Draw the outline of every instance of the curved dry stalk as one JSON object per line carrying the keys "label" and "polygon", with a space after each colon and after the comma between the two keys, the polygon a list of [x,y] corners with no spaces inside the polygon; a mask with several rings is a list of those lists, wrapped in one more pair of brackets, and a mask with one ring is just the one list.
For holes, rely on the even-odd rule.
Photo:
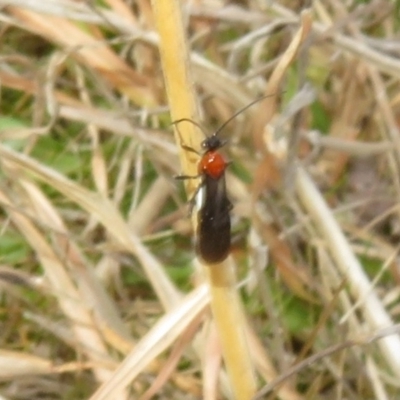
{"label": "curved dry stalk", "polygon": [[90,398],[90,400],[107,400],[113,397],[116,389],[121,390],[127,387],[135,378],[140,373],[145,369],[147,365],[166,349],[177,339],[193,320],[193,319],[203,311],[207,304],[208,298],[208,287],[205,285],[199,287],[184,299],[178,307],[163,316],[151,330],[138,343],[129,355],[124,360],[113,374],[112,378],[97,390]]}
{"label": "curved dry stalk", "polygon": [[[341,272],[348,282],[349,288],[352,295],[360,305],[362,312],[372,329],[376,329],[384,327],[391,327],[393,322],[375,292],[368,278],[335,219],[321,195],[305,171],[298,165],[296,177],[296,187],[297,193],[304,207],[310,215],[313,221],[324,238],[332,256]],[[391,367],[393,373],[400,377],[400,338],[394,334],[383,338],[379,343],[383,356]]]}
{"label": "curved dry stalk", "polygon": [[263,398],[291,376],[317,361],[350,347],[357,346],[363,346],[368,345],[383,338],[386,338],[391,335],[397,334],[400,330],[400,323],[387,328],[381,329],[374,334],[358,338],[348,340],[344,342],[332,346],[300,362],[292,367],[279,377],[265,386],[262,390],[261,389],[252,400],[259,400]]}
{"label": "curved dry stalk", "polygon": [[[35,251],[42,264],[51,285],[54,294],[58,299],[60,307],[71,322],[71,329],[80,345],[86,350],[87,356],[95,362],[100,360],[99,354],[105,354],[105,344],[95,327],[92,316],[83,304],[82,298],[76,289],[66,270],[63,262],[52,248],[47,242],[44,236],[26,216],[13,209],[13,202],[4,192],[0,191],[0,201],[8,210],[11,219],[21,232],[23,232],[27,240]],[[106,380],[109,376],[109,371],[103,368],[99,368],[94,371],[100,382]]]}
{"label": "curved dry stalk", "polygon": [[[400,78],[400,62],[398,58],[386,55],[380,51],[376,50],[368,44],[356,39],[340,33],[328,32],[331,27],[319,22],[314,22],[312,26],[313,31],[320,35],[329,34],[335,43],[340,49],[351,53],[358,58],[360,58],[367,62],[371,66],[375,66],[378,70],[396,78]],[[293,21],[298,21],[299,17],[287,7],[281,5],[275,2],[271,6],[272,10],[282,17],[287,18],[293,18]]]}

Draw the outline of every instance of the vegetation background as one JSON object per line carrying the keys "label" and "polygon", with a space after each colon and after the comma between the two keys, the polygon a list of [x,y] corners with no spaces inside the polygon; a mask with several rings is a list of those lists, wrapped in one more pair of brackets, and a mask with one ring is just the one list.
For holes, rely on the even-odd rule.
{"label": "vegetation background", "polygon": [[[53,0],[0,0],[0,209],[0,327],[0,399],[193,399],[252,398],[237,392],[232,374],[223,361],[232,347],[208,308],[230,311],[235,301],[214,300],[216,282],[203,277],[212,269],[194,258],[194,235],[183,186],[172,177],[195,166],[197,158],[187,154],[174,139],[169,109],[179,103],[167,97],[164,80],[174,76],[159,51],[162,19],[184,27],[190,54],[190,64],[178,50],[169,54],[185,67],[194,81],[184,90],[196,92],[203,127],[210,133],[240,109],[261,96],[271,95],[237,116],[220,134],[228,142],[223,151],[231,162],[227,175],[229,195],[233,203],[232,255],[226,264],[235,268],[242,307],[242,323],[228,326],[232,333],[245,331],[248,354],[232,354],[237,368],[248,358],[254,370],[256,390],[243,370],[243,383],[257,398],[304,399],[400,399],[399,283],[400,117],[400,2],[386,0],[358,1],[181,1],[115,0],[93,1]],[[180,14],[157,15],[159,3],[180,7]],[[183,131],[186,141],[199,141]]]}

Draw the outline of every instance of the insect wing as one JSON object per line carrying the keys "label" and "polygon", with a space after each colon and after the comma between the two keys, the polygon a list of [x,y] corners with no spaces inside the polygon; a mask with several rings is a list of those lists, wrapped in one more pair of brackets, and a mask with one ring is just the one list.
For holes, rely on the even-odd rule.
{"label": "insect wing", "polygon": [[202,198],[201,205],[198,216],[198,225],[196,249],[199,256],[207,263],[217,263],[221,262],[228,256],[230,248],[230,235],[231,233],[230,212],[232,205],[226,195],[225,176],[216,179],[204,174],[202,187],[199,194]]}

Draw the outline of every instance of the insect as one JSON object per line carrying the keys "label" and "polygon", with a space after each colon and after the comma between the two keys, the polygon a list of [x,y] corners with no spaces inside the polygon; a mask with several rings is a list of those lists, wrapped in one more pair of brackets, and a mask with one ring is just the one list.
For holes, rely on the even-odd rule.
{"label": "insect", "polygon": [[214,264],[219,263],[226,259],[229,253],[231,244],[231,224],[230,213],[233,207],[227,195],[225,176],[225,171],[229,164],[218,150],[225,145],[227,141],[220,139],[218,135],[223,129],[230,122],[238,115],[256,103],[268,96],[264,96],[252,102],[235,113],[226,121],[210,136],[207,135],[199,124],[189,119],[185,118],[174,121],[173,124],[178,124],[184,121],[189,122],[199,127],[206,137],[201,144],[203,152],[199,152],[191,147],[181,143],[182,148],[188,151],[198,154],[200,158],[198,165],[198,175],[194,176],[180,175],[175,179],[190,179],[201,178],[201,182],[191,202],[193,207],[194,200],[199,200],[198,205],[198,223],[196,239],[196,251],[199,257],[208,264]]}

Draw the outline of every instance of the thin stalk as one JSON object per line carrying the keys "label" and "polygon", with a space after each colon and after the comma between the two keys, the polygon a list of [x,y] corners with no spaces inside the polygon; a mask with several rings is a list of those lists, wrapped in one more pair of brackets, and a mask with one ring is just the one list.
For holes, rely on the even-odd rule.
{"label": "thin stalk", "polygon": [[[235,399],[248,400],[256,393],[256,378],[247,343],[244,326],[244,318],[239,297],[236,288],[236,280],[232,264],[229,260],[217,265],[209,265],[203,264],[210,288],[211,298],[211,306],[221,342],[223,354]],[[180,2],[176,0],[153,0],[154,17],[160,38],[160,51],[166,87],[170,108],[172,121],[188,118],[200,122],[197,110],[196,95],[193,89],[193,81],[191,74],[189,52],[186,39]],[[198,156],[182,148],[181,144],[196,149],[200,149],[200,143],[204,138],[201,132],[195,124],[180,124],[178,133],[175,125],[175,136],[179,150],[183,174],[192,176],[197,174],[197,166]],[[187,194],[190,199],[200,181],[191,179],[187,181]],[[196,232],[197,218],[193,216],[194,232]]]}

